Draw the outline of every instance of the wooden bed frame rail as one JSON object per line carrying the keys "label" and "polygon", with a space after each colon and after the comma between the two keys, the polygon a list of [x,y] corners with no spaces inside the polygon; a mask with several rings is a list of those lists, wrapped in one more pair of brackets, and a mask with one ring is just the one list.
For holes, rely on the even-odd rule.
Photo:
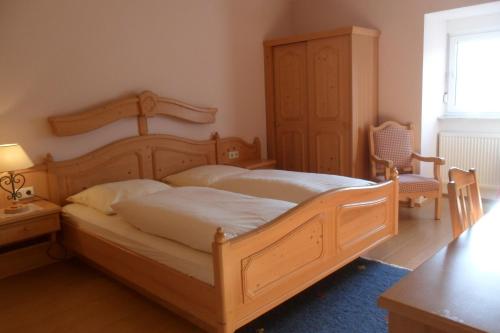
{"label": "wooden bed frame rail", "polygon": [[395,180],[375,186],[335,190],[327,192],[299,205],[272,222],[251,232],[233,239],[225,239],[223,230],[219,229],[216,235],[213,247],[215,275],[215,285],[219,299],[218,324],[217,332],[231,332],[254,319],[348,263],[364,252],[397,233],[398,209],[398,184]]}
{"label": "wooden bed frame rail", "polygon": [[209,332],[225,333],[232,332],[325,277],[398,232],[398,183],[395,175],[391,181],[368,187],[348,188],[327,192],[297,206],[275,220],[251,232],[228,240],[220,228],[214,236],[213,251],[214,285],[203,282],[120,246],[98,236],[76,228],[70,223],[63,223],[63,242],[65,246],[111,275]]}
{"label": "wooden bed frame rail", "polygon": [[184,274],[156,261],[131,251],[95,234],[84,231],[67,222],[63,218],[62,229],[62,241],[65,247],[89,263],[156,302],[193,323],[197,326],[209,332],[214,331],[217,326],[217,318],[214,314],[217,310],[217,298],[214,286]]}

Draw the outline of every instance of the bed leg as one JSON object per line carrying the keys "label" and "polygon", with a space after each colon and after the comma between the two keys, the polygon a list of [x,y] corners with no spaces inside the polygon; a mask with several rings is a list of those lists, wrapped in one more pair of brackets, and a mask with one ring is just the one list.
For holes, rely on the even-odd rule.
{"label": "bed leg", "polygon": [[397,235],[398,234],[399,214],[399,179],[398,172],[396,168],[392,168],[390,171],[390,179],[393,181],[394,185],[393,194],[394,192],[394,213],[393,211],[395,221],[394,222],[394,226],[393,235]]}
{"label": "bed leg", "polygon": [[224,262],[226,261],[228,243],[224,233],[223,229],[219,227],[214,237],[213,248],[213,255],[215,287],[217,291],[218,299],[217,310],[218,321],[216,329],[216,333],[233,333],[234,331],[231,324],[231,302],[228,289],[226,288],[226,284],[229,280],[228,272],[225,268]]}
{"label": "bed leg", "polygon": [[439,197],[435,199],[435,220],[438,221],[441,219],[441,196],[439,196]]}

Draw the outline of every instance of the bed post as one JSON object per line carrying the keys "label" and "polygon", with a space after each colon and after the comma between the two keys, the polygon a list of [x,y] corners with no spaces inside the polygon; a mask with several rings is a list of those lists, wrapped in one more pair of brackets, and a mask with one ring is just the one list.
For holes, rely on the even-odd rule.
{"label": "bed post", "polygon": [[390,178],[394,183],[394,198],[395,196],[394,205],[395,222],[394,227],[394,235],[398,235],[398,229],[399,209],[399,174],[396,168],[394,166],[390,171]]}
{"label": "bed post", "polygon": [[223,229],[219,227],[214,237],[213,247],[214,281],[217,299],[217,327],[216,333],[230,333],[234,331],[231,324],[231,312],[228,311],[231,307],[229,303],[230,301],[229,293],[231,288],[227,285],[228,281],[228,266],[226,261],[228,253],[227,252],[227,248],[229,244],[225,236]]}

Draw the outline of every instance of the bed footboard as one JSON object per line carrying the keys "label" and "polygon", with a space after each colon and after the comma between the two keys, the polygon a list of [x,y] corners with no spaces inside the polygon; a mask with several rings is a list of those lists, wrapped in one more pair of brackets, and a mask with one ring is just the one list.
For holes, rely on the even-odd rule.
{"label": "bed footboard", "polygon": [[218,332],[232,332],[358,257],[362,253],[398,233],[398,186],[397,177],[390,181],[369,187],[349,188],[327,192],[301,204],[274,221],[250,233],[231,239],[226,239],[223,230],[219,229],[216,235],[213,247],[215,276],[215,286],[218,299]]}

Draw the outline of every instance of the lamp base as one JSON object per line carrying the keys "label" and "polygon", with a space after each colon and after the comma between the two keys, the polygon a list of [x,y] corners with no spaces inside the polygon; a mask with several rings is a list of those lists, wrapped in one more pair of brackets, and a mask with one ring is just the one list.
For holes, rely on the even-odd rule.
{"label": "lamp base", "polygon": [[16,214],[28,211],[29,207],[29,206],[21,204],[12,204],[12,205],[4,209],[4,213],[7,214]]}

